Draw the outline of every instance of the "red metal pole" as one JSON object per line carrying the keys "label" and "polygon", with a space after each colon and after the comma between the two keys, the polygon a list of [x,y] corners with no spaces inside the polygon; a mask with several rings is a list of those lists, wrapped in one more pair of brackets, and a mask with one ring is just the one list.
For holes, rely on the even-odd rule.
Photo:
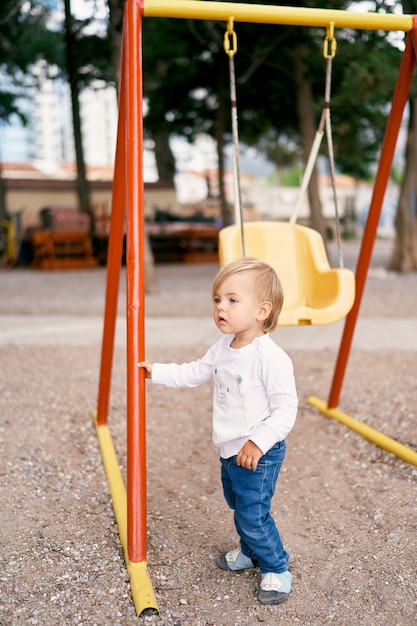
{"label": "red metal pole", "polygon": [[416,54],[415,49],[417,21],[413,15],[413,30],[407,34],[406,44],[393,97],[391,110],[388,120],[380,157],[379,166],[375,180],[373,194],[361,246],[356,272],[356,294],[354,304],[346,319],[328,401],[328,408],[337,408],[354,331],[358,315],[379,221],[385,192],[389,177],[397,139],[401,124],[404,110],[407,101],[416,62]]}
{"label": "red metal pole", "polygon": [[141,562],[146,560],[147,542],[146,511],[146,426],[145,403],[145,380],[144,371],[138,368],[137,363],[145,357],[144,338],[144,283],[145,279],[144,264],[144,205],[143,154],[142,67],[142,27],[141,4],[138,0],[128,0],[125,6],[125,74],[127,90],[126,95],[126,201],[127,218],[126,225],[127,317],[127,543],[130,562]]}
{"label": "red metal pole", "polygon": [[109,237],[107,265],[106,294],[99,384],[97,410],[97,425],[103,425],[107,424],[109,404],[116,324],[120,276],[122,262],[125,215],[125,157],[124,153],[125,137],[125,95],[124,64],[123,60],[124,54],[122,49],[119,95],[119,115],[112,198],[111,219]]}

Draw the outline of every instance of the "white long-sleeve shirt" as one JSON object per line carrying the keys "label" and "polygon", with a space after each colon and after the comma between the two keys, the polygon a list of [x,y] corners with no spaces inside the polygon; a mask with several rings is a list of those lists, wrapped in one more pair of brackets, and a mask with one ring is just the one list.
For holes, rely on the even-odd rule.
{"label": "white long-sleeve shirt", "polygon": [[252,343],[238,349],[229,347],[235,335],[223,335],[206,353],[203,357],[193,362],[180,364],[173,363],[169,364],[153,363],[152,382],[171,387],[193,387],[213,379],[214,383],[213,396],[213,441],[223,458],[228,458],[238,453],[242,446],[250,439],[265,453],[276,443],[285,439],[295,423],[298,406],[298,402],[292,363],[289,357],[271,338],[268,333],[254,339]]}

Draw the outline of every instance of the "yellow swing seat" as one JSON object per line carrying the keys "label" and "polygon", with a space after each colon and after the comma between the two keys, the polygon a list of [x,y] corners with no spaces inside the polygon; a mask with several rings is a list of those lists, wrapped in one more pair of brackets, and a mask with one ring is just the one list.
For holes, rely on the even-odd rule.
{"label": "yellow swing seat", "polygon": [[[259,258],[270,264],[276,271],[281,281],[284,293],[284,304],[279,320],[280,326],[301,325],[321,325],[335,322],[345,317],[353,305],[355,296],[355,280],[353,272],[344,268],[335,269],[330,267],[322,238],[318,232],[310,228],[296,224],[270,221],[260,221],[244,223],[245,255]],[[232,225],[222,229],[219,233],[219,258],[221,267],[242,255],[241,225]]]}

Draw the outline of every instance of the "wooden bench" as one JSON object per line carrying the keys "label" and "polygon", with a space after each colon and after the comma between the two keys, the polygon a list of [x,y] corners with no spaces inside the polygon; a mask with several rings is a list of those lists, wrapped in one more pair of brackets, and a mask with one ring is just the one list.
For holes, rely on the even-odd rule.
{"label": "wooden bench", "polygon": [[33,258],[32,267],[40,269],[75,269],[96,267],[98,263],[97,259],[93,257],[91,242],[89,234],[84,231],[55,231],[44,229],[39,229],[32,232],[30,237],[30,241],[33,251]]}

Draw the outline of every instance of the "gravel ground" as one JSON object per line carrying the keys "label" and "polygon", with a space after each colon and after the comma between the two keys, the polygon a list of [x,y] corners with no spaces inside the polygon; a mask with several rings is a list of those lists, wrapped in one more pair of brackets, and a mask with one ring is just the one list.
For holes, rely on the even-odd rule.
{"label": "gravel ground", "polygon": [[[218,460],[211,444],[211,387],[174,391],[148,385],[148,566],[161,614],[136,617],[92,417],[96,402],[100,345],[78,346],[14,345],[0,346],[0,625],[119,625],[200,626],[307,625],[417,626],[417,468],[374,446],[337,422],[324,417],[305,402],[309,395],[327,398],[336,355],[334,350],[292,352],[301,403],[297,424],[288,439],[288,452],[274,501],[274,512],[285,544],[292,557],[293,592],[282,606],[261,606],[256,599],[259,571],[232,574],[217,569],[214,560],[218,552],[237,545],[232,519],[221,494]],[[351,353],[339,407],[417,451],[417,401],[416,354],[412,351],[386,351],[376,348],[371,351],[356,350]],[[29,326],[32,315],[98,315],[103,311],[105,272],[101,269],[75,272],[0,271],[0,322],[2,314],[26,314]],[[215,265],[157,266],[158,293],[147,296],[148,316],[210,316],[209,291]],[[417,273],[405,276],[386,273],[383,268],[391,247],[385,242],[377,243],[361,309],[362,317],[417,318]],[[125,470],[125,349],[116,347],[109,422],[123,474]],[[147,357],[178,361],[197,357],[205,347],[161,347]],[[357,245],[344,246],[346,266],[355,267]],[[119,311],[124,311],[124,283],[122,279]]]}

